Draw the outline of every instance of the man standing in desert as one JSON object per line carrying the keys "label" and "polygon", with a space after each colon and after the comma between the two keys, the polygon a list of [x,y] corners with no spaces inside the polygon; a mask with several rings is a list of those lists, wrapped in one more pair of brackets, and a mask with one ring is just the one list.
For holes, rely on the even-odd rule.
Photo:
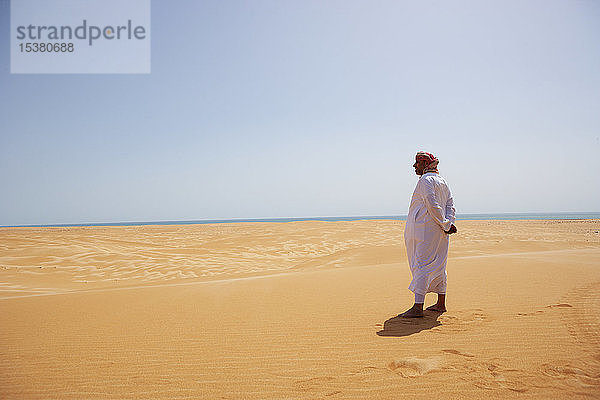
{"label": "man standing in desert", "polygon": [[414,305],[400,316],[406,318],[412,318],[423,317],[423,307],[426,293],[432,292],[437,293],[437,303],[426,309],[437,312],[445,312],[446,282],[446,267],[449,245],[449,235],[456,232],[455,221],[455,210],[451,193],[446,181],[438,173],[437,168],[439,161],[434,155],[426,152],[418,152],[413,166],[416,174],[420,176],[412,197],[404,233],[406,249],[412,277],[409,289],[414,293],[415,299]]}

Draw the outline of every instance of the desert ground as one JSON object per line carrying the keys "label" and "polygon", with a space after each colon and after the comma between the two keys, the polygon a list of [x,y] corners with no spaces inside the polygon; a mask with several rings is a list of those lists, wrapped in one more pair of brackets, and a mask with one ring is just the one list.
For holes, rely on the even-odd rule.
{"label": "desert ground", "polygon": [[[409,320],[396,317],[412,305],[413,295],[408,290],[410,276],[403,239],[404,222],[388,220],[359,221],[78,227],[0,228],[0,399],[9,399],[565,399],[600,398],[600,220],[480,221],[457,221],[459,232],[451,237],[446,314],[427,312],[424,318]],[[428,294],[425,306],[435,302],[435,294]]]}

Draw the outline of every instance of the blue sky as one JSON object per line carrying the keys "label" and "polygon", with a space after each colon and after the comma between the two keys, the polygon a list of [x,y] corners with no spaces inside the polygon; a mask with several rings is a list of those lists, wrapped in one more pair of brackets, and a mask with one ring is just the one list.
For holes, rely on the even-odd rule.
{"label": "blue sky", "polygon": [[0,225],[302,216],[380,215],[405,214],[417,178],[411,167],[416,150],[433,151],[440,159],[440,172],[450,183],[459,213],[600,211],[600,3],[595,1],[204,1],[152,2],[152,73],[147,75],[10,75],[9,2],[0,1]]}

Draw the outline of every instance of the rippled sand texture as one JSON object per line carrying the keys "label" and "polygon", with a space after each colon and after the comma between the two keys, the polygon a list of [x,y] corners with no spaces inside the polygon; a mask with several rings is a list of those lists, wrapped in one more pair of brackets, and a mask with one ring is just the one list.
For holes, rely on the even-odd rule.
{"label": "rippled sand texture", "polygon": [[[334,222],[256,223],[120,227],[26,228],[6,229],[0,228],[0,263],[3,285],[0,289],[0,297],[15,295],[62,292],[66,290],[173,282],[224,279],[304,270],[397,262],[403,251],[402,237],[403,225],[397,222],[372,221],[364,223]],[[372,249],[378,249],[375,259],[368,251]]]}
{"label": "rippled sand texture", "polygon": [[[588,221],[459,221],[459,233],[453,237],[449,265],[448,313],[428,313],[422,320],[404,320],[395,316],[411,305],[410,280],[402,238],[403,223],[394,221],[260,223],[169,226],[55,228],[0,228],[0,398],[15,399],[216,399],[413,398],[442,399],[475,398],[580,399],[600,397],[600,220]],[[428,294],[427,305],[436,299]]]}

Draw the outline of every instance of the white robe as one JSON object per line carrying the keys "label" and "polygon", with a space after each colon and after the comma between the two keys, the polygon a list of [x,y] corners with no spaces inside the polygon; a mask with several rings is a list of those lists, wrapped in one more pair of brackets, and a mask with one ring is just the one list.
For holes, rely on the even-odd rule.
{"label": "white robe", "polygon": [[446,267],[449,244],[449,235],[445,233],[455,221],[455,210],[451,193],[446,181],[436,173],[426,173],[420,177],[413,194],[410,205],[404,235],[408,259],[413,278],[408,288],[413,292],[422,296],[431,291],[442,295],[446,293]]}

